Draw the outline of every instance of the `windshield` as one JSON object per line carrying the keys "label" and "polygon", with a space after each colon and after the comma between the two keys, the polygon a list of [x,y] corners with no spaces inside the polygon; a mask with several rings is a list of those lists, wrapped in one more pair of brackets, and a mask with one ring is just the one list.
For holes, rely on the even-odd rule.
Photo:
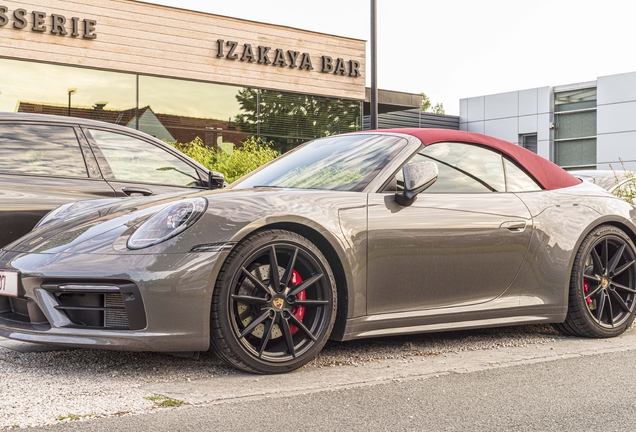
{"label": "windshield", "polygon": [[366,186],[382,169],[407,143],[406,139],[389,135],[350,134],[330,137],[312,141],[289,153],[260,170],[238,181],[232,188],[274,187],[350,191],[362,191]]}

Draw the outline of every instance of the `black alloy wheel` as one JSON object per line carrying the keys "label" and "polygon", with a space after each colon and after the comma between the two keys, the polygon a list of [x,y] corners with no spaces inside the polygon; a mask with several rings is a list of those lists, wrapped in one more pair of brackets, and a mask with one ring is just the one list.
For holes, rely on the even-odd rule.
{"label": "black alloy wheel", "polygon": [[243,370],[258,373],[283,373],[300,367],[315,357],[325,344],[330,334],[335,320],[336,302],[336,287],[331,269],[321,252],[308,240],[294,233],[281,230],[268,230],[253,235],[238,244],[228,257],[219,275],[213,297],[211,321],[211,342],[214,350],[228,363]]}
{"label": "black alloy wheel", "polygon": [[568,317],[564,323],[555,327],[569,334],[587,337],[613,337],[622,334],[633,321],[636,311],[636,249],[630,238],[621,230],[613,226],[604,225],[593,230],[583,241],[575,259],[571,278]]}

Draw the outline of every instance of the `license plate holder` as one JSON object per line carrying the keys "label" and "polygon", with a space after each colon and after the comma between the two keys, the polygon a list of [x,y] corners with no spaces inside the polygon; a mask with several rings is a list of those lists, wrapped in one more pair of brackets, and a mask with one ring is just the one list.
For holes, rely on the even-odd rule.
{"label": "license plate holder", "polygon": [[18,297],[18,272],[0,270],[0,296]]}

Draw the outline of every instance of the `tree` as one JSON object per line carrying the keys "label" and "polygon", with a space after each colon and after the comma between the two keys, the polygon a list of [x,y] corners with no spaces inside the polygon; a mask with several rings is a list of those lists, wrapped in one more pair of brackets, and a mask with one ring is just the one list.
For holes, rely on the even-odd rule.
{"label": "tree", "polygon": [[438,114],[445,114],[445,110],[443,104],[444,103],[436,103],[433,107],[429,97],[423,92],[421,93],[422,99],[420,110],[424,112],[428,112]]}
{"label": "tree", "polygon": [[235,117],[235,124],[242,132],[256,133],[259,108],[257,104],[260,100],[260,135],[276,142],[276,147],[283,152],[289,149],[284,143],[291,141],[303,141],[345,132],[358,131],[361,112],[360,102],[347,100],[281,92],[270,90],[260,90],[260,98],[257,89],[246,88],[239,91],[236,96],[242,112]]}

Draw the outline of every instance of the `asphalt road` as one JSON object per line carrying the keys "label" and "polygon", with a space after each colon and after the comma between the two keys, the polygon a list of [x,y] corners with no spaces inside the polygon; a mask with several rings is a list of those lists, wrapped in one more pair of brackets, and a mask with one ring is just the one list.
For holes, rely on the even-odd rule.
{"label": "asphalt road", "polygon": [[[210,403],[157,410],[149,414],[106,418],[60,424],[36,430],[57,431],[133,431],[268,430],[339,430],[362,431],[388,430],[553,431],[636,431],[636,346],[630,346],[636,339],[631,335],[621,342],[574,340],[563,353],[547,354],[556,347],[546,347],[546,352],[530,355],[536,348],[529,347],[526,351],[498,350],[503,357],[491,355],[486,363],[483,354],[450,356],[443,363],[447,365],[446,372],[419,374],[416,362],[410,364],[396,360],[389,360],[378,365],[395,371],[380,381],[363,380],[348,386],[342,377],[312,390],[247,395]],[[354,377],[362,368],[347,366],[339,369]],[[398,378],[389,378],[402,366],[407,373]],[[301,373],[287,375],[300,381],[310,377]],[[275,385],[277,378],[267,377],[266,382]],[[261,384],[261,380],[249,376],[248,380]],[[249,385],[234,377],[235,384]],[[432,363],[425,358],[421,358],[422,365]]]}

